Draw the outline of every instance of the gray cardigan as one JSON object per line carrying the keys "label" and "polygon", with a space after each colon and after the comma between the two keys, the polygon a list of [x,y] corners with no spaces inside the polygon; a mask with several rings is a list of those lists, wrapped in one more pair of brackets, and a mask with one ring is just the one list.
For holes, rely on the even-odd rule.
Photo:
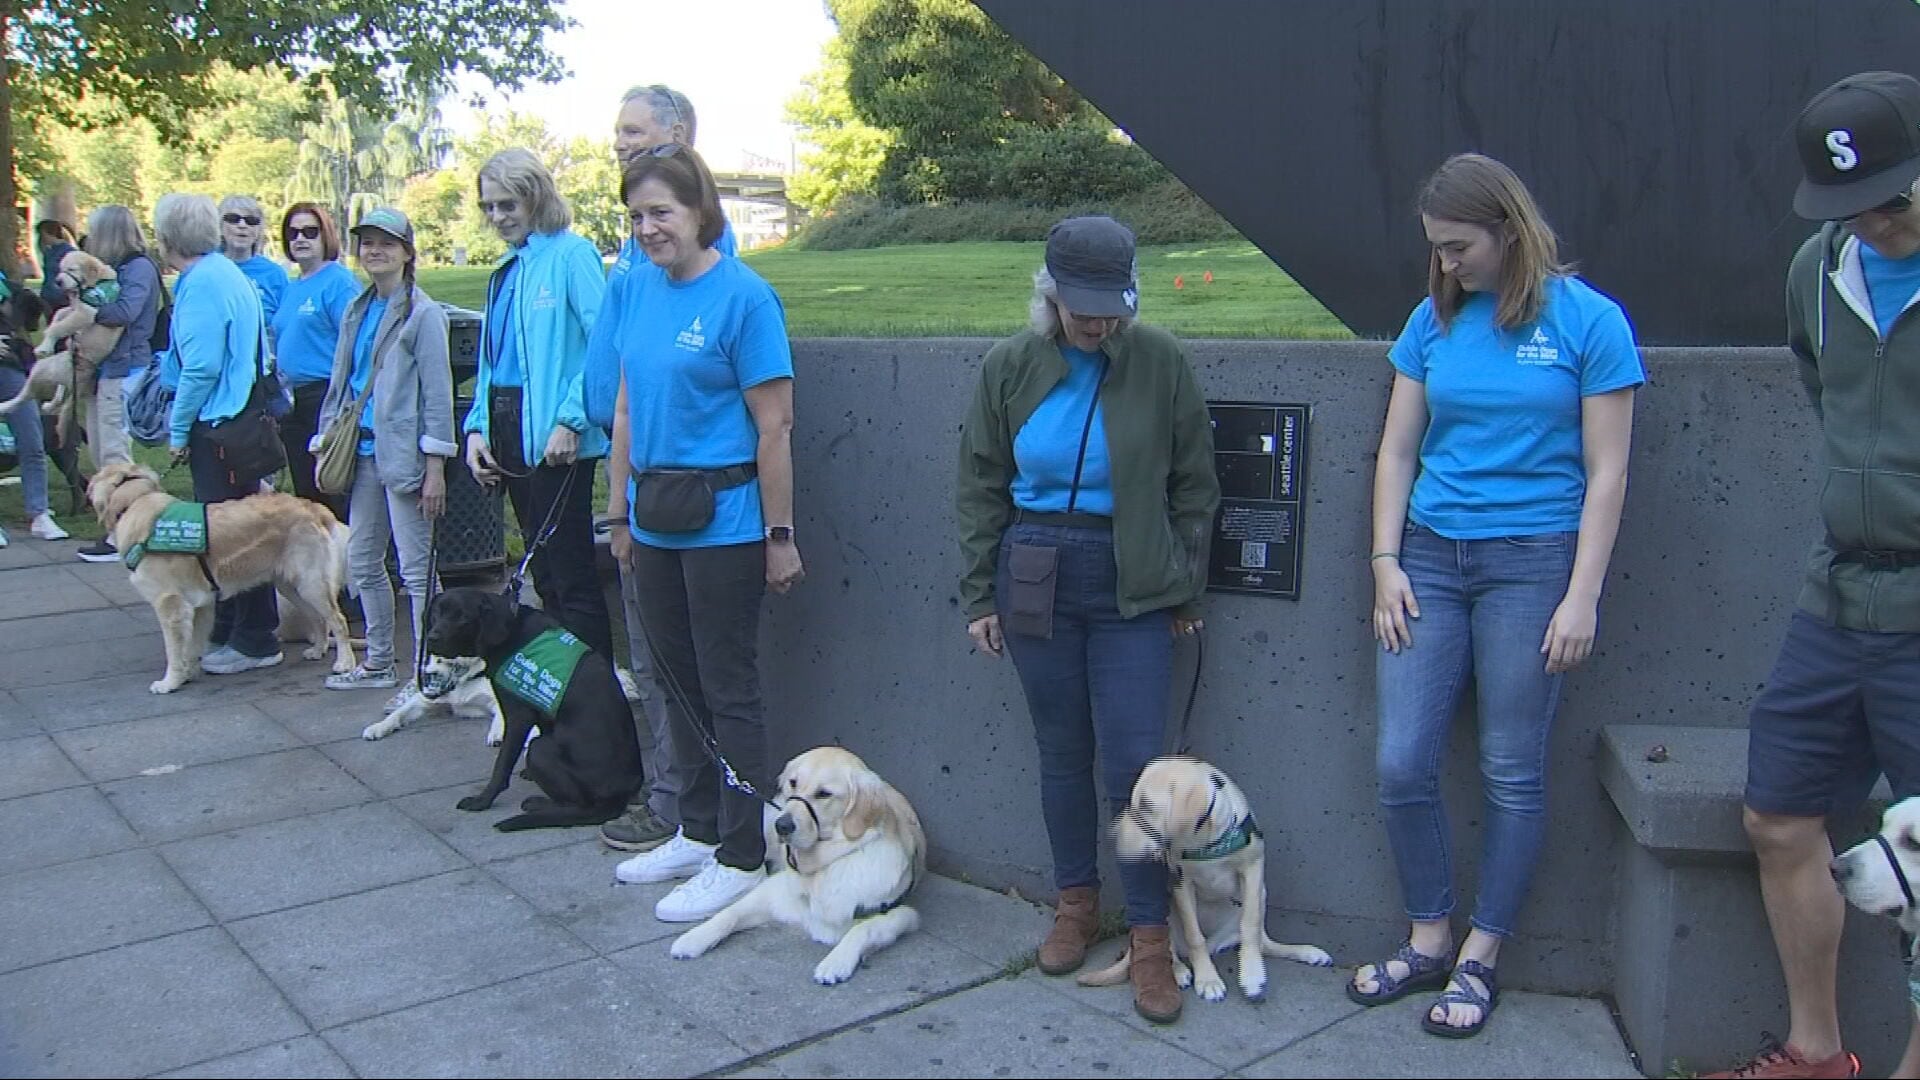
{"label": "gray cardigan", "polygon": [[[454,457],[457,453],[453,419],[453,385],[449,355],[448,322],[444,309],[417,286],[412,289],[410,311],[404,323],[399,322],[400,306],[390,302],[375,335],[374,354],[378,365],[373,394],[375,463],[384,487],[405,492],[417,491],[423,483],[426,456]],[[355,340],[374,293],[370,287],[351,303],[343,318],[330,381],[320,414],[318,432],[325,433],[340,410],[352,408],[357,397],[351,389]]]}

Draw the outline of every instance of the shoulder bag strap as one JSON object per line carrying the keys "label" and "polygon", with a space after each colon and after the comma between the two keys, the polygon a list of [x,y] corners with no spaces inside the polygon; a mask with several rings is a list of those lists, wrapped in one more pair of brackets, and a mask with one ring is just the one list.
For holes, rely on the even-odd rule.
{"label": "shoulder bag strap", "polygon": [[1089,441],[1092,421],[1099,404],[1099,395],[1108,372],[1110,358],[1103,353],[1101,366],[1083,428],[1080,440],[1075,472],[1071,483],[1069,501],[1066,512],[1074,513],[1077,502],[1077,496],[1084,467],[1086,451]]}

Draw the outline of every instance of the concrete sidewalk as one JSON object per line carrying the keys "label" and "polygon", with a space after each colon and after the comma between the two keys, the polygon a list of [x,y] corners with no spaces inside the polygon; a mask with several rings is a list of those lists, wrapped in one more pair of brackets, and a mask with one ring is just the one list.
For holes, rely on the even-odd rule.
{"label": "concrete sidewalk", "polygon": [[[1341,993],[1346,973],[1275,962],[1266,1003],[1190,1001],[1179,1024],[1156,1028],[1135,1017],[1126,987],[1092,990],[1027,970],[1047,914],[1019,899],[936,876],[914,895],[924,928],[871,960],[849,984],[821,989],[808,976],[824,950],[793,930],[768,928],[737,936],[700,961],[672,962],[665,947],[682,928],[654,921],[650,907],[667,887],[612,885],[617,858],[587,829],[498,834],[490,826],[533,790],[521,780],[490,813],[461,813],[453,804],[483,777],[492,758],[477,722],[429,722],[373,744],[358,739],[387,692],[325,692],[322,665],[297,658],[271,671],[199,679],[170,696],[146,691],[164,665],[156,622],[117,566],[77,562],[72,545],[35,543],[16,530],[0,556],[0,893],[0,1074],[35,1076],[1461,1076],[1636,1076],[1605,1002],[1511,992],[1482,1038],[1450,1043],[1418,1030],[1425,994],[1379,1010],[1360,1010]],[[937,833],[938,808],[918,808]]]}

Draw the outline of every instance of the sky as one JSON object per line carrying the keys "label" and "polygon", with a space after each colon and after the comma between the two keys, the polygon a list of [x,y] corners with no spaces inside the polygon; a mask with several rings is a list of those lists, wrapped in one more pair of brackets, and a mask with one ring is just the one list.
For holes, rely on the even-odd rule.
{"label": "sky", "polygon": [[464,78],[442,108],[446,123],[459,136],[476,129],[480,116],[465,103],[474,92],[489,92],[488,107],[536,114],[563,140],[580,135],[610,139],[620,97],[631,86],[659,82],[686,93],[696,109],[699,150],[717,170],[730,171],[749,165],[749,155],[788,164],[795,152],[793,131],[783,120],[784,103],[820,62],[821,48],[836,32],[820,0],[566,0],[561,9],[579,25],[547,43],[571,73],[560,82],[501,95],[482,78]]}

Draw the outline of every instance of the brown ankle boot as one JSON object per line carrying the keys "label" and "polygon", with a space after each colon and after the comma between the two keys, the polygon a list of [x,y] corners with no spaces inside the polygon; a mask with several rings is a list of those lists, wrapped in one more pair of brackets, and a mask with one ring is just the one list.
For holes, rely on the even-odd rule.
{"label": "brown ankle boot", "polygon": [[1136,1012],[1153,1023],[1171,1023],[1179,1017],[1183,1006],[1182,994],[1174,979],[1169,929],[1165,926],[1151,927],[1133,927],[1130,932],[1130,975]]}
{"label": "brown ankle boot", "polygon": [[1053,976],[1071,973],[1083,965],[1088,948],[1098,933],[1098,891],[1096,887],[1080,886],[1063,889],[1060,894],[1053,927],[1038,950],[1038,966],[1043,973]]}

